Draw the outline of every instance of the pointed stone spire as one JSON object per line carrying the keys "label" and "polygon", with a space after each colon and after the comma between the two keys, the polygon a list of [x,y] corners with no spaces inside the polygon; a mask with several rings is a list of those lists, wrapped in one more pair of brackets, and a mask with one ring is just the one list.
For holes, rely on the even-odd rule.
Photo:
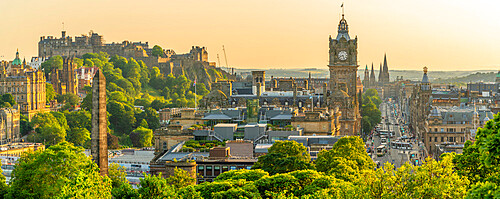
{"label": "pointed stone spire", "polygon": [[375,85],[376,81],[374,69],[373,62],[372,63],[371,69],[370,80],[370,85],[373,86]]}
{"label": "pointed stone spire", "polygon": [[382,65],[380,62],[379,74],[378,81],[380,82],[384,82],[383,77],[383,72]]}
{"label": "pointed stone spire", "polygon": [[384,62],[383,66],[384,82],[388,82],[390,81],[389,76],[389,72],[387,63],[386,54],[384,54]]}
{"label": "pointed stone spire", "polygon": [[367,64],[365,67],[364,76],[363,85],[364,87],[368,87],[370,83],[370,79],[369,72]]}

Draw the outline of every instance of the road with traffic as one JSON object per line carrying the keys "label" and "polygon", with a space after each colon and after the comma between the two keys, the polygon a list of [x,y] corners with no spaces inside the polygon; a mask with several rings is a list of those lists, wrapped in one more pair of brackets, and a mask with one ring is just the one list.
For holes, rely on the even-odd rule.
{"label": "road with traffic", "polygon": [[[393,164],[397,168],[404,164],[405,162],[409,162],[415,165],[422,163],[418,151],[418,144],[415,144],[414,139],[407,132],[406,125],[401,116],[401,112],[397,104],[387,101],[380,104],[379,109],[381,112],[382,121],[377,126],[367,141],[367,145],[372,147],[372,151],[371,156],[374,161],[379,167],[388,162]],[[385,149],[383,153],[377,153],[377,147],[382,148],[380,146],[385,144]],[[382,135],[387,132],[387,136]]]}

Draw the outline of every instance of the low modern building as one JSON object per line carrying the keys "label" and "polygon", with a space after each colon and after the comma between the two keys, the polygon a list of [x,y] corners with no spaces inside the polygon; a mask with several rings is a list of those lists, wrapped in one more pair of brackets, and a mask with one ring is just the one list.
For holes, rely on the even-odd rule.
{"label": "low modern building", "polygon": [[[207,182],[211,182],[220,174],[229,170],[250,169],[257,160],[257,159],[253,157],[253,149],[251,152],[252,154],[249,158],[246,154],[250,154],[237,149],[233,149],[237,155],[233,156],[231,152],[231,147],[227,146],[223,147],[214,147],[208,152],[201,152],[197,151],[193,152],[182,152],[184,142],[181,142],[173,147],[167,152],[155,156],[151,161],[150,170],[152,175],[156,175],[162,173],[163,177],[167,177],[174,174],[174,168],[182,169],[186,171],[191,175],[197,179],[197,183]],[[228,144],[236,148],[239,147],[249,148],[248,142],[229,142]]]}
{"label": "low modern building", "polygon": [[342,137],[334,136],[289,136],[288,140],[292,140],[302,144],[306,147],[307,147],[312,160],[316,159],[319,152],[323,150],[329,150],[333,148],[333,145]]}

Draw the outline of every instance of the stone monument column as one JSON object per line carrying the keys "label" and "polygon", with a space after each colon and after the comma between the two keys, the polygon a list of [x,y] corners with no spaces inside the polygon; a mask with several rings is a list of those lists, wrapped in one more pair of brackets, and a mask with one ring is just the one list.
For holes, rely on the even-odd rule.
{"label": "stone monument column", "polygon": [[92,124],[91,141],[91,154],[94,162],[96,162],[100,169],[101,176],[108,175],[108,167],[107,132],[107,122],[106,99],[106,81],[104,76],[100,69],[98,70],[95,75],[93,79],[92,92],[92,116],[91,120]]}

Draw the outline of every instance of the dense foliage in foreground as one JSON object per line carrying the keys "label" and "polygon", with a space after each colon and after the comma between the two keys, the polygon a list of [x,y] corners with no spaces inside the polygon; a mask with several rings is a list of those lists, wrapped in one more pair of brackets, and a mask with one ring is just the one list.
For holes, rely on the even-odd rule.
{"label": "dense foliage in foreground", "polygon": [[194,185],[195,179],[182,170],[176,168],[175,175],[165,179],[158,176],[147,176],[141,181],[138,189],[134,189],[126,182],[124,170],[117,165],[111,165],[109,176],[101,177],[95,164],[86,156],[81,153],[82,149],[67,142],[62,142],[45,150],[24,154],[13,172],[10,187],[5,184],[5,177],[0,177],[0,193],[7,198],[168,198],[331,198],[500,198],[500,181],[499,177],[500,159],[500,119],[498,114],[495,118],[479,129],[474,143],[467,143],[463,154],[444,154],[439,162],[429,158],[420,166],[405,164],[396,170],[389,162],[376,170],[373,163],[364,150],[363,141],[358,137],[345,137],[340,139],[331,150],[320,152],[314,164],[308,161],[309,156],[304,146],[293,141],[278,141],[269,150],[268,154],[260,157],[252,170],[233,170],[220,174],[214,181]]}

